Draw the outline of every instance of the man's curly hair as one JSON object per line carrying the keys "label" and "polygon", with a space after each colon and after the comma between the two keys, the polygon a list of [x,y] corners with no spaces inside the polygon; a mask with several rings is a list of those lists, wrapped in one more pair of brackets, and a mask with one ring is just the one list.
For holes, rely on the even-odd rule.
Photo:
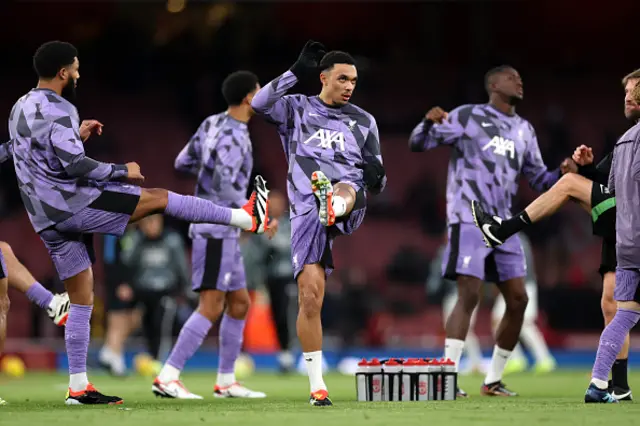
{"label": "man's curly hair", "polygon": [[631,94],[632,98],[636,103],[640,104],[640,80],[635,86]]}

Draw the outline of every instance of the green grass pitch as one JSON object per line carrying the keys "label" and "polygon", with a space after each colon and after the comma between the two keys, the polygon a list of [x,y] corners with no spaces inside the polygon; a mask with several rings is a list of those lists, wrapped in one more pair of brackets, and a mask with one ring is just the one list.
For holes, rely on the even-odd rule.
{"label": "green grass pitch", "polygon": [[[187,373],[183,378],[186,385],[191,391],[205,396],[205,401],[181,401],[157,399],[151,394],[151,379],[135,376],[121,380],[95,374],[90,376],[97,388],[105,393],[121,396],[126,401],[123,406],[97,407],[64,405],[67,381],[66,375],[28,374],[22,379],[12,379],[0,376],[0,396],[8,401],[8,405],[0,406],[0,426],[58,425],[160,426],[165,425],[249,425],[320,426],[399,425],[493,425],[500,424],[521,426],[532,425],[621,425],[634,424],[640,416],[640,403],[602,404],[584,405],[583,396],[590,377],[588,371],[562,371],[543,376],[524,374],[507,376],[504,381],[522,396],[510,399],[481,397],[479,392],[482,376],[460,377],[460,384],[471,396],[465,400],[439,402],[375,403],[359,403],[355,401],[355,378],[333,374],[326,377],[334,407],[311,407],[308,403],[308,386],[306,377],[298,375],[288,376],[257,374],[243,382],[248,386],[267,392],[269,398],[262,400],[244,400],[214,399],[211,394],[215,372]],[[640,372],[630,377],[631,386],[640,382]]]}

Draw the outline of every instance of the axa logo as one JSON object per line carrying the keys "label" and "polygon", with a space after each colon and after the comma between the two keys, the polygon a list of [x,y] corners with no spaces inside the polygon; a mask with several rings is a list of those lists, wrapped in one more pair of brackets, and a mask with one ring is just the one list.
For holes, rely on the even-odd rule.
{"label": "axa logo", "polygon": [[308,144],[313,141],[318,143],[315,145],[324,149],[332,149],[341,151],[345,151],[345,140],[343,132],[324,129],[318,129],[314,134],[304,141],[304,144]]}
{"label": "axa logo", "polygon": [[512,160],[515,156],[515,145],[514,141],[504,138],[500,136],[494,136],[482,149],[484,152],[490,148],[494,147],[494,154],[504,156],[509,156]]}

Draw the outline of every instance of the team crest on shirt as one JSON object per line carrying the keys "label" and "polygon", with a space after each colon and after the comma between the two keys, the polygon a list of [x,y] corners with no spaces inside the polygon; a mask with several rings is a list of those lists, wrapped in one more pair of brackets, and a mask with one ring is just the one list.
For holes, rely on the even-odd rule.
{"label": "team crest on shirt", "polygon": [[482,151],[485,151],[493,147],[494,154],[503,156],[507,157],[508,155],[511,159],[515,159],[515,144],[512,140],[504,138],[500,136],[494,136],[487,144],[483,146]]}

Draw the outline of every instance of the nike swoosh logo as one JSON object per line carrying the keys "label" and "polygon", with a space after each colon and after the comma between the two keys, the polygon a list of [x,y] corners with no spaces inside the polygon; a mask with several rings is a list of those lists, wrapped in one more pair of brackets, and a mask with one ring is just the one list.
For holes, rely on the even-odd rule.
{"label": "nike swoosh logo", "polygon": [[494,124],[490,123],[482,122],[481,125],[483,127],[489,127],[493,125]]}
{"label": "nike swoosh logo", "polygon": [[312,359],[310,358],[306,359],[305,360],[305,361],[310,362],[312,362]]}
{"label": "nike swoosh logo", "polygon": [[318,117],[321,115],[313,113],[309,113],[308,115],[312,117]]}
{"label": "nike swoosh logo", "polygon": [[484,224],[482,227],[482,229],[486,236],[493,240],[494,241],[499,244],[502,244],[502,241],[501,241],[494,236],[493,235],[490,231],[490,224]]}
{"label": "nike swoosh logo", "polygon": [[618,400],[623,399],[631,395],[631,390],[628,391],[628,392],[621,394],[616,394],[615,391],[612,393],[612,397]]}

